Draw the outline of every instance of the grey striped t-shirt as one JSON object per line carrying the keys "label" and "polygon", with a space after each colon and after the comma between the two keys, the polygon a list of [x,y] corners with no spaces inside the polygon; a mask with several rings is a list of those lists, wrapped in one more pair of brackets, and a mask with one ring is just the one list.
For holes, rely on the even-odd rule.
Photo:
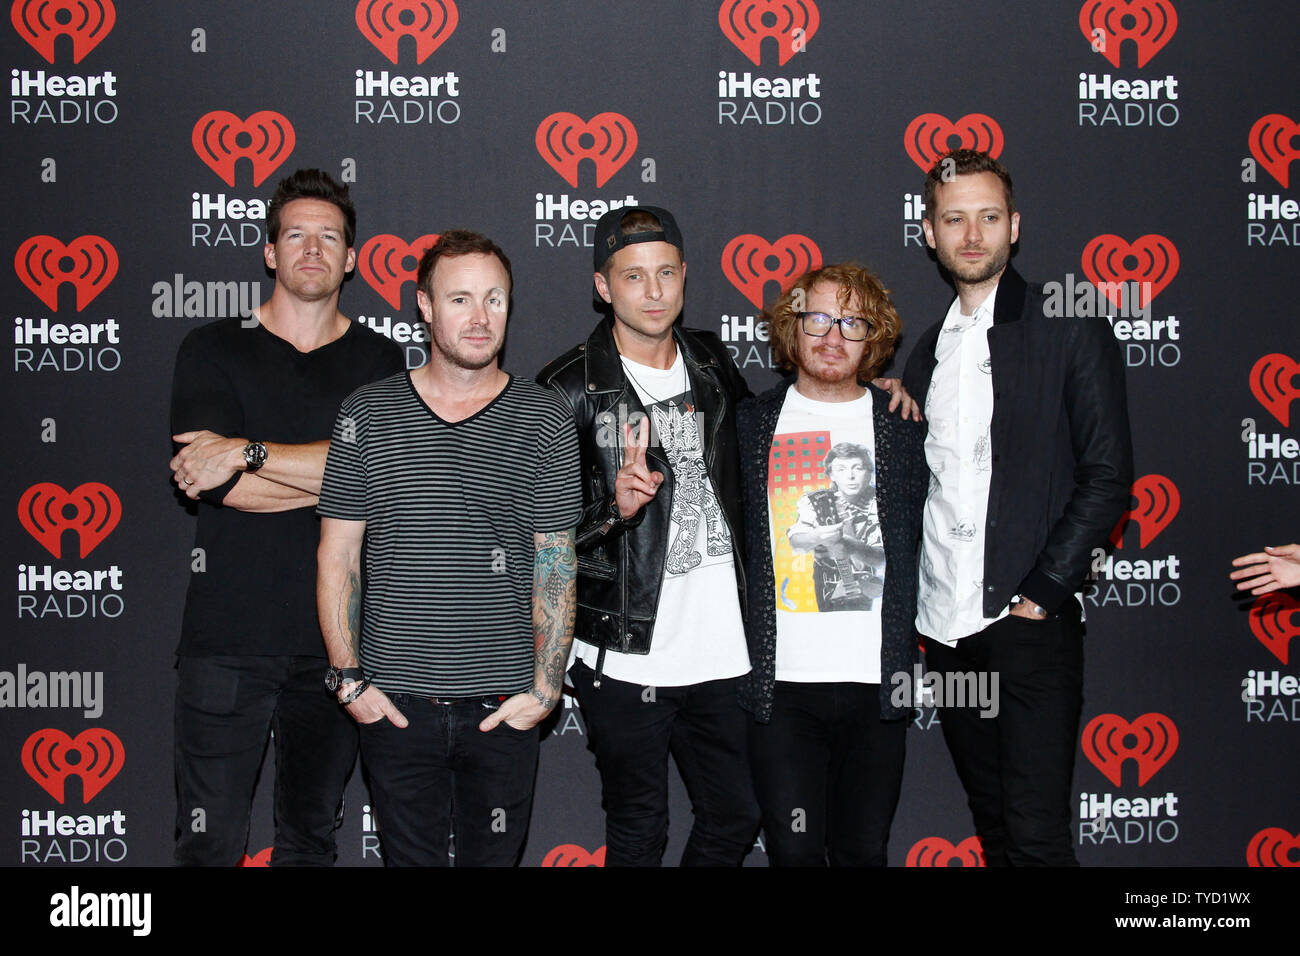
{"label": "grey striped t-shirt", "polygon": [[534,534],[574,529],[581,513],[578,440],[571,413],[558,396],[529,380],[513,377],[491,403],[470,418],[451,424],[440,419],[420,398],[407,372],[364,386],[343,401],[332,437],[318,509],[322,517],[366,521],[361,664],[382,690],[445,697],[519,693],[531,687],[534,672],[532,607]]}

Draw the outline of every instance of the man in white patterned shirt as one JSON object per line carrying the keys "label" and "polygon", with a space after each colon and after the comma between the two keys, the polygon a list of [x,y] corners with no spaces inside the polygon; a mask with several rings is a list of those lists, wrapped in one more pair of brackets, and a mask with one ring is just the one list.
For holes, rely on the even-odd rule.
{"label": "man in white patterned shirt", "polygon": [[1030,287],[1008,263],[1020,225],[1008,172],[996,159],[972,150],[957,150],[939,159],[926,178],[924,234],[958,292],[944,320],[921,336],[908,361],[905,386],[924,403],[929,430],[925,448],[932,481],[924,515],[917,624],[932,672],[998,675],[1002,698],[994,708],[942,706],[941,721],[989,865],[1074,865],[1069,796],[1082,697],[1082,609],[1077,596],[1094,548],[1102,545],[1129,502],[1132,468],[1124,373],[1118,347],[1104,318],[1047,318],[1041,287]]}

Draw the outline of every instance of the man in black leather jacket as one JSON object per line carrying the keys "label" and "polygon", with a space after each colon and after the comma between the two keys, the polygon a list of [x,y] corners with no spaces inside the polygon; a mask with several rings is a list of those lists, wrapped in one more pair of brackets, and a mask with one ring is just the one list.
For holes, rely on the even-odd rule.
{"label": "man in black leather jacket", "polygon": [[984,153],[959,149],[937,161],[926,180],[924,233],[959,294],[944,319],[921,336],[908,359],[904,385],[924,402],[929,428],[925,454],[933,476],[924,514],[917,627],[924,640],[928,668],[942,674],[998,674],[1001,690],[996,716],[984,717],[974,707],[940,706],[941,720],[989,865],[1072,865],[1076,862],[1070,829],[1071,781],[1082,701],[1083,654],[1080,591],[1094,548],[1102,546],[1129,503],[1132,461],[1124,372],[1117,345],[1105,318],[1048,317],[1041,287],[1030,287],[1008,263],[1019,225],[1009,176],[1002,165]]}
{"label": "man in black leather jacket", "polygon": [[594,261],[596,290],[613,311],[584,342],[546,366],[537,381],[557,390],[571,405],[580,435],[585,512],[577,532],[578,604],[571,680],[577,690],[601,777],[607,821],[607,866],[660,866],[668,829],[668,756],[671,751],[693,801],[694,825],[680,864],[738,866],[751,844],[759,823],[746,752],[746,721],[737,701],[736,681],[750,669],[742,621],[743,572],[735,408],[750,391],[717,336],[680,327],[685,271],[682,236],[671,214],[654,206],[612,209],[596,224]]}

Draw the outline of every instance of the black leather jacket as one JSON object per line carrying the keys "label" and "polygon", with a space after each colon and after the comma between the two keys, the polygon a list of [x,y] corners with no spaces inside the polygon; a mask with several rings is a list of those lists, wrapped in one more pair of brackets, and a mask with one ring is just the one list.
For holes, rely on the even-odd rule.
{"label": "black leather jacket", "polygon": [[[991,430],[992,471],[986,521],[983,612],[994,618],[1015,594],[1023,594],[1054,614],[1081,584],[1093,558],[1129,504],[1133,465],[1124,368],[1117,343],[1105,318],[1052,317],[1045,314],[1043,287],[1029,286],[1010,265],[999,281],[988,339],[995,396]],[[904,386],[919,401],[924,401],[937,362],[934,351],[942,321],[922,334],[907,361]]]}
{"label": "black leather jacket", "polygon": [[[572,408],[579,433],[585,509],[577,530],[578,604],[574,636],[601,648],[601,664],[606,651],[649,654],[663,576],[673,489],[673,473],[661,446],[653,445],[647,450],[647,466],[665,476],[655,498],[630,519],[620,519],[613,499],[616,476],[623,463],[624,441],[623,425],[632,416],[646,414],[640,399],[626,378],[614,340],[612,318],[599,323],[587,341],[551,362],[539,374],[536,381],[559,392]],[[673,335],[685,362],[695,408],[703,423],[706,469],[729,527],[736,559],[738,597],[743,610],[744,594],[739,462],[734,409],[751,392],[716,334],[674,326]]]}

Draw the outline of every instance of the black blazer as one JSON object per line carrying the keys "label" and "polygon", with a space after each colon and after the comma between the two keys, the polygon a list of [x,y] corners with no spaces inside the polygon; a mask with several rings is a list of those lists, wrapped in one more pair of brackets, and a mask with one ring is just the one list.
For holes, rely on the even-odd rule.
{"label": "black blazer", "polygon": [[[986,617],[995,617],[1014,595],[1023,594],[1054,614],[1084,581],[1095,548],[1102,547],[1129,504],[1133,467],[1124,369],[1118,345],[1106,319],[1047,316],[1042,286],[1030,286],[1009,265],[997,286],[993,326],[988,335],[994,397],[990,436],[992,471],[986,524],[983,608]],[[909,358],[904,377],[905,388],[923,403],[937,362],[934,352],[942,320],[922,334]]]}

